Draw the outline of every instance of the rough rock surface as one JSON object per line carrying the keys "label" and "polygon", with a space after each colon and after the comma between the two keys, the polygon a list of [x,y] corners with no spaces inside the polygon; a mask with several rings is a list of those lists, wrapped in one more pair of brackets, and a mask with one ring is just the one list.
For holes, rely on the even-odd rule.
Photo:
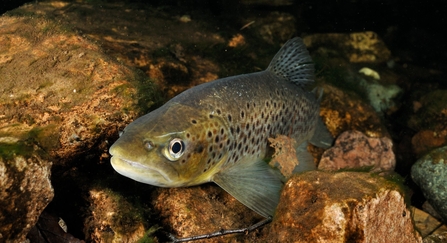
{"label": "rough rock surface", "polygon": [[416,98],[412,101],[413,104],[411,114],[407,122],[408,126],[418,132],[411,138],[412,148],[417,157],[419,158],[434,149],[442,146],[447,145],[447,90],[443,89],[438,89],[429,93],[425,94],[420,97]]}
{"label": "rough rock surface", "polygon": [[318,168],[322,170],[335,171],[341,169],[357,169],[368,168],[370,172],[390,172],[394,170],[396,163],[395,156],[392,149],[393,143],[388,137],[378,138],[370,138],[358,131],[346,131],[340,135],[336,140],[334,146],[324,152],[320,161]]}
{"label": "rough rock surface", "polygon": [[272,223],[269,228],[265,241],[272,242],[360,242],[422,242],[422,238],[414,228],[410,212],[407,208],[402,192],[398,185],[383,178],[366,173],[350,172],[333,173],[317,171],[313,171],[293,176],[286,184],[282,192],[279,205]]}
{"label": "rough rock surface", "polygon": [[[38,149],[31,148],[33,154],[27,156],[25,155],[17,156],[13,155],[9,156],[0,156],[0,242],[23,242],[28,231],[34,226],[43,210],[53,198],[54,195],[50,180],[50,174],[51,162],[43,158],[38,155]],[[0,150],[9,149],[6,145],[0,143]],[[15,143],[9,146],[17,146]]]}
{"label": "rough rock surface", "polygon": [[122,197],[120,194],[105,188],[92,188],[89,193],[90,203],[90,216],[86,218],[85,223],[84,233],[88,242],[135,242],[144,237],[145,229],[144,219],[146,215],[139,214],[145,210],[134,206],[127,198]]}
{"label": "rough rock surface", "polygon": [[442,218],[444,222],[447,222],[447,147],[442,147],[432,151],[420,159],[412,166],[411,175],[413,179],[420,187],[424,195],[433,207]]}
{"label": "rough rock surface", "polygon": [[[91,148],[104,147],[92,164],[98,163],[108,155],[101,155],[107,151],[107,141],[103,139],[117,136],[119,124],[135,117],[138,111],[136,97],[144,97],[137,92],[138,81],[143,83],[146,78],[139,77],[135,71],[112,60],[101,52],[99,46],[79,36],[66,26],[53,20],[35,15],[16,16],[2,15],[0,19],[0,114],[1,121],[0,132],[0,241],[15,242],[24,240],[28,231],[33,227],[42,211],[53,198],[53,189],[63,191],[70,185],[61,185],[57,179],[50,182],[50,174],[54,175],[53,167],[62,168],[58,173],[63,174],[74,166],[84,166],[92,154]],[[141,91],[151,97],[151,84],[147,84]],[[80,209],[66,207],[67,211]],[[78,200],[82,202],[82,196],[78,195]],[[66,178],[59,174],[57,178]]]}
{"label": "rough rock surface", "polygon": [[[235,229],[247,227],[262,220],[264,218],[243,205],[233,197],[217,186],[212,184],[207,184],[199,187],[179,188],[172,188],[168,189],[164,188],[157,189],[153,194],[154,200],[154,207],[158,212],[164,225],[169,225],[171,233],[177,237],[186,237],[210,233],[218,231],[222,229]],[[254,242],[258,241],[256,231],[248,235],[228,235],[201,241],[204,242],[228,242],[228,238],[233,242]]]}
{"label": "rough rock surface", "polygon": [[309,37],[304,38],[304,42],[309,49],[324,53],[337,53],[350,62],[355,63],[363,62],[376,63],[385,62],[389,60],[391,53],[383,42],[375,32],[365,32],[344,34],[340,33],[324,34],[315,34]]}

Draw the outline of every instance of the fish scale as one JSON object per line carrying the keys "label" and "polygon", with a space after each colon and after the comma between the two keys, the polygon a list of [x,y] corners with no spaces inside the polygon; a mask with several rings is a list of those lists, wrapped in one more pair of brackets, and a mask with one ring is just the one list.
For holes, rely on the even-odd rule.
{"label": "fish scale", "polygon": [[122,135],[110,148],[112,166],[118,173],[144,183],[165,187],[179,187],[214,182],[248,207],[267,218],[272,216],[279,200],[279,195],[282,185],[282,178],[277,171],[265,162],[271,154],[268,138],[285,135],[295,139],[297,146],[297,156],[300,163],[294,171],[303,171],[315,168],[312,158],[305,148],[309,142],[317,146],[327,148],[332,142],[332,138],[319,117],[319,100],[313,92],[309,92],[304,88],[313,83],[314,69],[309,55],[301,39],[295,38],[286,43],[275,56],[266,71],[223,78],[191,88],[178,95],[156,110],[137,119],[126,127]]}

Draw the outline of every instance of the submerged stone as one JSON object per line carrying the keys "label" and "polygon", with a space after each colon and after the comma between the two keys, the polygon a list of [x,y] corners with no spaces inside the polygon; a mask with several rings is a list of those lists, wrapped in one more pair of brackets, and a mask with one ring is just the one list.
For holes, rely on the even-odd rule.
{"label": "submerged stone", "polygon": [[368,173],[350,172],[332,173],[317,171],[312,171],[293,176],[285,185],[278,208],[265,240],[267,242],[409,242],[422,242],[422,238],[414,228],[410,212],[407,207],[403,193],[398,184]]}
{"label": "submerged stone", "polygon": [[412,167],[411,174],[414,181],[418,184],[426,198],[436,211],[443,218],[444,222],[447,222],[447,147],[446,146],[434,150],[418,160]]}
{"label": "submerged stone", "polygon": [[392,149],[393,145],[391,140],[387,137],[379,138],[370,138],[358,131],[346,131],[339,136],[335,142],[334,146],[323,153],[318,169],[329,171],[334,171],[342,169],[367,169],[371,172],[389,172],[393,171],[396,165],[396,161],[394,153]]}
{"label": "submerged stone", "polygon": [[12,147],[17,144],[0,144],[0,242],[24,242],[27,234],[37,221],[41,213],[48,204],[52,200],[54,195],[53,188],[50,182],[50,176],[51,162],[39,156],[37,147],[26,147],[34,154],[30,155],[20,155],[12,154],[6,155],[4,150],[14,151]]}

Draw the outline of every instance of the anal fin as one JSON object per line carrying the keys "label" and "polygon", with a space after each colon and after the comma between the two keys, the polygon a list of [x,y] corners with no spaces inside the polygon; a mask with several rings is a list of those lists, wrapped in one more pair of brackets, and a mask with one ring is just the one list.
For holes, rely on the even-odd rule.
{"label": "anal fin", "polygon": [[332,146],[334,140],[332,136],[324,124],[321,118],[319,117],[318,117],[316,126],[314,134],[310,140],[309,142],[314,145],[318,147],[327,149],[328,148]]}
{"label": "anal fin", "polygon": [[299,164],[294,168],[293,173],[298,173],[306,171],[316,170],[316,167],[313,156],[307,151],[308,142],[302,142],[296,149],[296,154]]}
{"label": "anal fin", "polygon": [[246,206],[263,216],[267,218],[273,216],[275,210],[278,204],[280,195],[280,191],[282,187],[282,183],[280,177],[277,172],[264,161],[259,159],[248,161],[239,161],[236,165],[221,171],[214,176],[212,180],[214,182]]}

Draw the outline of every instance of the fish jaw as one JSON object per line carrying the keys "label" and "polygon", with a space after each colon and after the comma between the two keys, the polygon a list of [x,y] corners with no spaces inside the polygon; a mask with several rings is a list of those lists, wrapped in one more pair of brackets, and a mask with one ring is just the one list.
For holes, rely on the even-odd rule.
{"label": "fish jaw", "polygon": [[139,182],[156,186],[163,187],[178,187],[183,185],[176,183],[175,184],[176,180],[173,180],[173,176],[168,176],[167,172],[147,165],[144,165],[138,162],[118,157],[119,156],[113,156],[111,159],[111,164],[114,169],[120,174],[127,177]]}

